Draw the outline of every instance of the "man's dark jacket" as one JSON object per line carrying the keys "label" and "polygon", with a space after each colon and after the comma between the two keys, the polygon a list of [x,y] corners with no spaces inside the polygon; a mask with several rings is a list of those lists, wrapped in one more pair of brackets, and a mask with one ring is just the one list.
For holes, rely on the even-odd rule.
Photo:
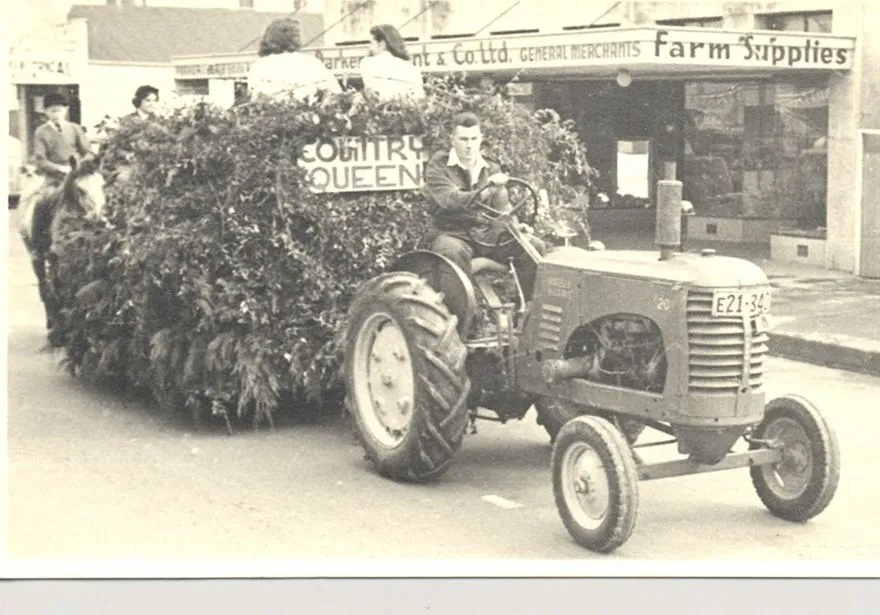
{"label": "man's dark jacket", "polygon": [[430,232],[439,232],[462,237],[468,240],[474,232],[481,235],[490,230],[492,226],[479,213],[475,208],[467,208],[467,202],[479,191],[471,186],[484,186],[488,177],[500,171],[500,165],[495,161],[485,157],[486,165],[481,171],[475,182],[469,177],[469,173],[458,165],[449,165],[449,150],[435,153],[427,164],[425,172],[425,183],[421,190],[428,202],[428,210],[432,217]]}

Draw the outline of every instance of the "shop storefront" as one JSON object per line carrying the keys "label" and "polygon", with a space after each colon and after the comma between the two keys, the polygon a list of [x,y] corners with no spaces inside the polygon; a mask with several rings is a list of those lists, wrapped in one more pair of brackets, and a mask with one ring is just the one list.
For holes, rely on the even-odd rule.
{"label": "shop storefront", "polygon": [[74,21],[44,32],[35,33],[12,46],[9,58],[10,73],[9,104],[10,135],[20,142],[22,148],[21,159],[26,160],[32,151],[34,130],[44,121],[43,100],[47,93],[60,91],[67,94],[71,102],[69,117],[72,122],[80,122],[79,87],[88,63],[85,23]]}
{"label": "shop storefront", "polygon": [[[591,29],[555,33],[443,39],[408,44],[414,62],[425,74],[454,72],[488,76],[508,86],[508,91],[534,108],[551,107],[574,120],[588,148],[590,162],[601,173],[591,194],[591,205],[599,218],[630,232],[642,225],[648,238],[653,228],[654,189],[666,162],[673,162],[697,213],[687,224],[691,238],[771,245],[771,237],[778,234],[820,240],[807,262],[833,268],[854,269],[832,253],[852,251],[852,230],[828,237],[829,220],[840,220],[842,207],[856,208],[857,204],[835,202],[830,195],[855,195],[848,178],[837,178],[829,169],[855,157],[855,143],[832,136],[850,113],[852,82],[847,76],[857,63],[856,37],[812,32],[791,32],[649,25],[636,27]],[[191,75],[203,80],[230,80],[243,89],[248,58],[186,58],[174,62],[177,81],[185,84]],[[366,45],[341,45],[313,50],[341,80],[357,80],[359,60],[367,53]],[[839,247],[825,251],[824,241]]]}
{"label": "shop storefront", "polygon": [[200,97],[222,105],[231,105],[244,99],[247,95],[247,76],[250,65],[258,57],[255,52],[247,53],[219,54],[192,56],[181,56],[173,58],[174,69],[175,89],[178,95]]}

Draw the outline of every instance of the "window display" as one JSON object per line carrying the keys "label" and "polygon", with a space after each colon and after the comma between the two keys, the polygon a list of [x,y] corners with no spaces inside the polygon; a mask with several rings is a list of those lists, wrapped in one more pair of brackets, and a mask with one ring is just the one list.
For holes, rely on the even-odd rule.
{"label": "window display", "polygon": [[701,215],[762,218],[785,220],[794,228],[814,228],[825,225],[827,172],[828,97],[826,83],[814,79],[766,82],[692,82],[685,85],[686,122],[684,130],[684,194]]}

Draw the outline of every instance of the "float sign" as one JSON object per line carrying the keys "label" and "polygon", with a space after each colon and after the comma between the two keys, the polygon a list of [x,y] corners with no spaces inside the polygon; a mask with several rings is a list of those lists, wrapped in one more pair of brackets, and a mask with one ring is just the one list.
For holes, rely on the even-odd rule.
{"label": "float sign", "polygon": [[305,146],[298,160],[299,166],[305,169],[307,182],[313,193],[403,190],[418,189],[422,183],[425,163],[428,157],[419,136],[406,135],[401,136],[353,137],[338,137],[323,139]]}

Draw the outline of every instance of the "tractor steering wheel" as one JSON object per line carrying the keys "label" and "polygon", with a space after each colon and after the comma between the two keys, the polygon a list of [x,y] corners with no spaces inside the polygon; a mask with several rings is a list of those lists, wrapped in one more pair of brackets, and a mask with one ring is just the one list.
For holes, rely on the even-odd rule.
{"label": "tractor steering wheel", "polygon": [[[476,207],[486,219],[492,222],[497,222],[505,218],[509,219],[521,212],[531,203],[531,212],[527,224],[533,225],[537,215],[540,199],[536,189],[526,181],[515,177],[509,177],[507,183],[499,187],[507,188],[510,207],[507,211],[500,211],[488,205],[480,199],[489,188],[496,186],[488,183],[478,188],[466,204],[466,208]],[[483,242],[477,238],[473,238],[475,242],[485,247],[491,248],[505,246],[512,242],[516,239],[508,232],[501,230],[499,236],[507,234],[506,238],[491,242]]]}

